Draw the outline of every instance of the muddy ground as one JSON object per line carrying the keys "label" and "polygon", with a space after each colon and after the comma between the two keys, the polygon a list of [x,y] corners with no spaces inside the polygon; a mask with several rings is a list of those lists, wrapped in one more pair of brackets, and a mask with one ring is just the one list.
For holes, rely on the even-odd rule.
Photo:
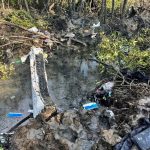
{"label": "muddy ground", "polygon": [[[49,91],[50,95],[58,110],[58,113],[50,119],[46,121],[39,117],[35,119],[32,118],[28,120],[27,124],[17,128],[14,135],[10,139],[9,149],[12,150],[65,150],[111,150],[115,144],[119,142],[126,134],[130,133],[137,124],[138,119],[142,117],[149,117],[150,105],[150,89],[149,85],[144,83],[128,84],[121,84],[122,80],[116,81],[112,93],[112,105],[108,107],[102,106],[98,109],[89,111],[83,109],[82,104],[86,102],[86,95],[95,88],[96,82],[103,78],[98,71],[98,63],[88,60],[95,57],[97,45],[101,40],[100,36],[96,34],[96,38],[90,39],[93,34],[90,27],[93,23],[97,23],[98,19],[96,18],[92,19],[89,17],[85,18],[80,18],[73,24],[64,23],[67,27],[64,32],[60,32],[57,26],[60,18],[54,21],[52,37],[52,43],[46,43],[49,45],[45,45],[43,38],[28,41],[28,45],[21,46],[16,45],[12,49],[14,56],[22,56],[28,53],[31,45],[41,46],[49,56],[49,62],[46,66],[47,70]],[[2,105],[9,106],[6,111],[1,109],[4,115],[11,109],[17,111],[21,111],[25,114],[30,109],[31,97],[31,83],[30,78],[29,63],[20,65],[16,72],[18,75],[13,80],[2,82],[0,87],[4,94],[0,97]],[[134,18],[129,18],[123,21],[126,23],[126,30],[124,30],[124,26],[116,19],[116,23],[110,24],[112,26],[111,30],[108,25],[103,25],[99,28],[95,30],[95,32],[104,31],[108,33],[108,34],[117,29],[124,35],[125,34],[130,37],[138,30],[139,22]],[[6,36],[22,34],[28,37],[32,37],[33,33],[32,34],[20,29],[16,31],[16,27],[9,25],[2,25],[0,33]],[[75,39],[79,39],[79,41],[72,41],[67,37],[64,36],[69,33],[75,32]],[[3,60],[8,63],[17,58],[15,57]],[[149,26],[147,14],[145,15],[145,24]],[[10,120],[12,121],[8,121],[8,126],[18,121]],[[3,119],[4,125],[6,127],[6,118]],[[84,26],[81,22],[87,22]],[[137,149],[134,145],[133,150]],[[61,44],[57,42],[61,40]],[[3,85],[8,84],[8,87]],[[51,46],[55,46],[52,49]]]}
{"label": "muddy ground", "polygon": [[[132,90],[128,87],[119,87],[115,86],[113,93],[113,105],[108,108],[104,107],[100,107],[99,109],[95,110],[88,111],[81,108],[77,109],[72,109],[64,111],[56,115],[46,122],[44,122],[38,119],[37,120],[31,119],[29,124],[25,126],[18,128],[16,132],[11,141],[10,149],[19,150],[27,150],[34,149],[39,150],[43,149],[48,150],[46,149],[57,150],[62,149],[71,150],[69,149],[76,150],[83,150],[87,149],[91,150],[111,150],[115,144],[119,142],[126,134],[130,133],[137,124],[138,119],[142,117],[149,117],[149,110],[150,98],[146,97],[139,99],[138,93],[142,91],[133,89]],[[111,109],[114,114],[113,118],[107,111]],[[143,90],[142,86],[138,88]],[[149,90],[147,94],[149,95]]]}

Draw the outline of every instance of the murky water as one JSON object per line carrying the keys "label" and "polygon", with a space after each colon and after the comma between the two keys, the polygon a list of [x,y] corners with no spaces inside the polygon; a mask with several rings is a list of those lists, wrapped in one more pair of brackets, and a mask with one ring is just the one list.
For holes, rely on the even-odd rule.
{"label": "murky water", "polygon": [[[76,56],[78,55],[71,56],[68,52],[64,53],[59,52],[57,55],[53,55],[48,61],[48,64],[46,64],[46,67],[48,79],[48,83],[49,91],[51,98],[59,109],[64,110],[75,107],[76,109],[80,101],[85,94],[89,91],[95,87],[96,82],[100,80],[100,75],[97,68],[98,64],[94,61],[88,61],[88,58],[92,58],[88,53],[88,51],[86,56]],[[28,114],[28,110],[30,109],[29,105],[32,104],[31,93],[31,86],[30,71],[29,64],[24,64],[22,65],[16,66],[17,70],[14,78],[6,81],[0,81],[0,132],[4,132],[8,130],[13,125],[21,119],[13,118],[9,118],[5,116],[9,112],[18,112],[22,113],[26,116]]]}
{"label": "murky water", "polygon": [[[16,71],[16,75],[11,79],[4,81],[0,80],[0,132],[6,132],[21,119],[29,114],[28,111],[30,109],[29,104],[33,103],[32,102],[31,97],[30,83],[29,68],[26,66],[28,65],[20,65],[22,66],[17,66],[18,68]],[[16,112],[23,113],[24,116],[21,118],[8,118],[6,115],[10,112]]]}
{"label": "murky water", "polygon": [[100,75],[98,71],[98,64],[94,61],[90,61],[87,59],[91,56],[90,55],[82,56],[75,56],[64,54],[59,53],[57,56],[53,56],[53,57],[54,58],[49,60],[49,64],[47,66],[48,84],[49,88],[49,92],[52,99],[58,108],[65,110],[69,108],[77,108],[81,100],[86,94],[88,92],[94,88],[95,88],[95,86],[96,82],[100,80]]}

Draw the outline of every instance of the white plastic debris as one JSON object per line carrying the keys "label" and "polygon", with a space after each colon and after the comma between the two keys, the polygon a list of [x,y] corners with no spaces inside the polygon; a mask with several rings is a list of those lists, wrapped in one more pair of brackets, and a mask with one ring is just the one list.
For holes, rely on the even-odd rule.
{"label": "white plastic debris", "polygon": [[107,118],[114,119],[115,117],[113,116],[115,116],[113,112],[114,111],[108,110],[107,109],[104,113],[104,116],[109,117]]}
{"label": "white plastic debris", "polygon": [[29,55],[29,54],[25,55],[21,57],[21,62],[24,63]]}
{"label": "white plastic debris", "polygon": [[102,86],[105,91],[111,91],[114,86],[114,82],[107,82],[102,85]]}
{"label": "white plastic debris", "polygon": [[100,27],[100,23],[99,21],[96,25],[95,22],[92,26],[92,28],[95,28]]}
{"label": "white plastic debris", "polygon": [[37,33],[38,31],[37,27],[33,27],[29,29],[28,30],[28,31]]}
{"label": "white plastic debris", "polygon": [[29,113],[33,113],[33,110],[29,109],[28,112]]}
{"label": "white plastic debris", "polygon": [[11,100],[15,99],[17,97],[13,95],[13,96],[10,97]]}

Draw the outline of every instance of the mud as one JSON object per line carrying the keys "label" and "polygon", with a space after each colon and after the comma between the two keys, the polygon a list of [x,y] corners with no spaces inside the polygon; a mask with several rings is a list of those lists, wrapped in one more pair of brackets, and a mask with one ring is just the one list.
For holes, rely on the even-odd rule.
{"label": "mud", "polygon": [[[35,148],[38,150],[47,149],[53,149],[53,144],[57,143],[55,149],[59,149],[61,146],[65,150],[79,150],[77,149],[83,150],[87,149],[88,150],[112,150],[114,145],[120,141],[126,134],[130,133],[137,123],[138,119],[142,117],[149,117],[149,107],[150,99],[148,98],[139,99],[137,96],[138,92],[137,89],[130,89],[130,87],[124,87],[120,88],[120,87],[116,85],[113,92],[113,105],[108,108],[104,107],[100,107],[99,109],[90,111],[85,110],[81,107],[78,109],[70,109],[66,110],[61,113],[60,112],[55,116],[46,122],[44,122],[38,119],[36,120],[30,120],[30,123],[27,125],[18,129],[11,142],[12,142],[10,149],[14,149],[19,150],[20,148],[29,150]],[[110,118],[112,117],[105,112],[108,110],[112,110],[114,113],[114,118]],[[121,92],[127,93],[127,96],[124,96]]]}

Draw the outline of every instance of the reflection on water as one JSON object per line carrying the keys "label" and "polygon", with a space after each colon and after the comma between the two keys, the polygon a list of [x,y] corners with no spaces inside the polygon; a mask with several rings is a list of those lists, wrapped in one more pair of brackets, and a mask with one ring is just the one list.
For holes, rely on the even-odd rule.
{"label": "reflection on water", "polygon": [[[16,73],[15,77],[13,79],[7,80],[0,80],[0,132],[6,132],[14,125],[20,120],[23,118],[10,118],[6,117],[7,113],[12,112],[19,112],[24,114],[24,116],[28,115],[29,104],[32,103],[30,96],[31,98],[30,86],[31,88],[30,81],[30,77],[27,75],[25,74],[29,74],[29,71],[24,68],[26,65],[22,65],[21,70],[21,72]],[[26,71],[28,72],[23,72]]]}
{"label": "reflection on water", "polygon": [[80,57],[76,56],[75,57],[71,56],[67,56],[61,57],[61,55],[57,56],[56,56],[49,60],[49,62],[47,65],[48,84],[49,88],[50,95],[53,101],[54,101],[58,108],[65,110],[69,108],[75,107],[76,109],[78,106],[79,102],[86,93],[95,87],[95,83],[100,80],[100,75],[97,68],[98,64],[94,61],[90,61],[86,58],[89,56],[84,57]]}

